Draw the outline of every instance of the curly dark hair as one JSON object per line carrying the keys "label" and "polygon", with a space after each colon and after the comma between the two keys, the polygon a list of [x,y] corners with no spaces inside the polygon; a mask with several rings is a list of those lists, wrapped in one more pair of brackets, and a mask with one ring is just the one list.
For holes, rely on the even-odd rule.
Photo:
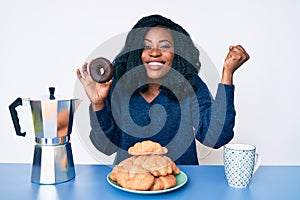
{"label": "curly dark hair", "polygon": [[[185,87],[188,82],[194,90],[195,84],[195,75],[200,71],[199,51],[195,46],[190,36],[184,28],[170,20],[160,15],[151,15],[142,18],[136,23],[128,34],[125,43],[125,45],[113,62],[114,70],[115,72],[114,77],[118,82],[122,77],[122,84],[124,88],[130,91],[137,89],[142,92],[146,92],[148,88],[146,83],[147,77],[145,68],[141,59],[141,54],[144,47],[144,37],[150,28],[159,26],[160,27],[164,27],[170,30],[174,41],[174,57],[172,69],[164,78],[163,85],[159,88],[170,98],[179,100],[185,96],[191,94],[191,87]],[[173,92],[176,91],[176,96]]]}

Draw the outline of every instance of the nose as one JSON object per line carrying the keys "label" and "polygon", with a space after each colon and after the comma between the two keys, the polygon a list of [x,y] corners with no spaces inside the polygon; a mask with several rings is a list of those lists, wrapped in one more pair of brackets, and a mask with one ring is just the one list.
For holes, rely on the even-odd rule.
{"label": "nose", "polygon": [[158,57],[162,55],[160,54],[162,54],[160,49],[156,48],[152,48],[149,53],[149,55],[153,57]]}

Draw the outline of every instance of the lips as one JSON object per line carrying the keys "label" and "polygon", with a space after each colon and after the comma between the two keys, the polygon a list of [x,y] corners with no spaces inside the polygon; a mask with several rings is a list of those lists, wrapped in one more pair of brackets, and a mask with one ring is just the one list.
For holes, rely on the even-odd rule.
{"label": "lips", "polygon": [[158,70],[162,68],[164,66],[165,62],[160,62],[154,61],[156,62],[149,62],[146,64],[148,68],[154,70]]}

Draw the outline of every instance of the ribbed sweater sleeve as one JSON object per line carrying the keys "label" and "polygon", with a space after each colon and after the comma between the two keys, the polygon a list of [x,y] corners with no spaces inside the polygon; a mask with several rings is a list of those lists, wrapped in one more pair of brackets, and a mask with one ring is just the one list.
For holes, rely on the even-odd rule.
{"label": "ribbed sweater sleeve", "polygon": [[92,110],[91,105],[89,109],[90,119],[90,123],[91,127],[90,138],[92,142],[97,149],[103,153],[107,155],[110,155],[114,153],[118,150],[119,136],[118,137],[119,129],[115,124],[110,112],[107,109],[107,105],[105,105],[105,107],[101,110],[96,112]]}
{"label": "ribbed sweater sleeve", "polygon": [[[215,99],[212,98],[206,86],[198,87],[203,91],[198,91],[197,94],[198,102],[194,103],[196,107],[198,103],[199,109],[198,116],[194,117],[194,119],[198,119],[197,122],[194,121],[196,128],[196,138],[203,144],[210,147],[218,148],[229,142],[233,138],[234,134],[233,130],[235,123],[235,116],[236,114],[234,106],[234,85],[226,85],[219,83]],[[197,112],[193,114],[197,115]]]}

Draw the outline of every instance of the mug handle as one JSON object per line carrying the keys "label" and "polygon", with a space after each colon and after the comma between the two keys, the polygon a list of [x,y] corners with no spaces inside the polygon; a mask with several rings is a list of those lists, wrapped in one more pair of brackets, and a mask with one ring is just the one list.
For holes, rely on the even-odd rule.
{"label": "mug handle", "polygon": [[254,167],[253,174],[256,172],[259,167],[261,163],[261,159],[259,154],[257,152],[256,154],[255,164]]}

